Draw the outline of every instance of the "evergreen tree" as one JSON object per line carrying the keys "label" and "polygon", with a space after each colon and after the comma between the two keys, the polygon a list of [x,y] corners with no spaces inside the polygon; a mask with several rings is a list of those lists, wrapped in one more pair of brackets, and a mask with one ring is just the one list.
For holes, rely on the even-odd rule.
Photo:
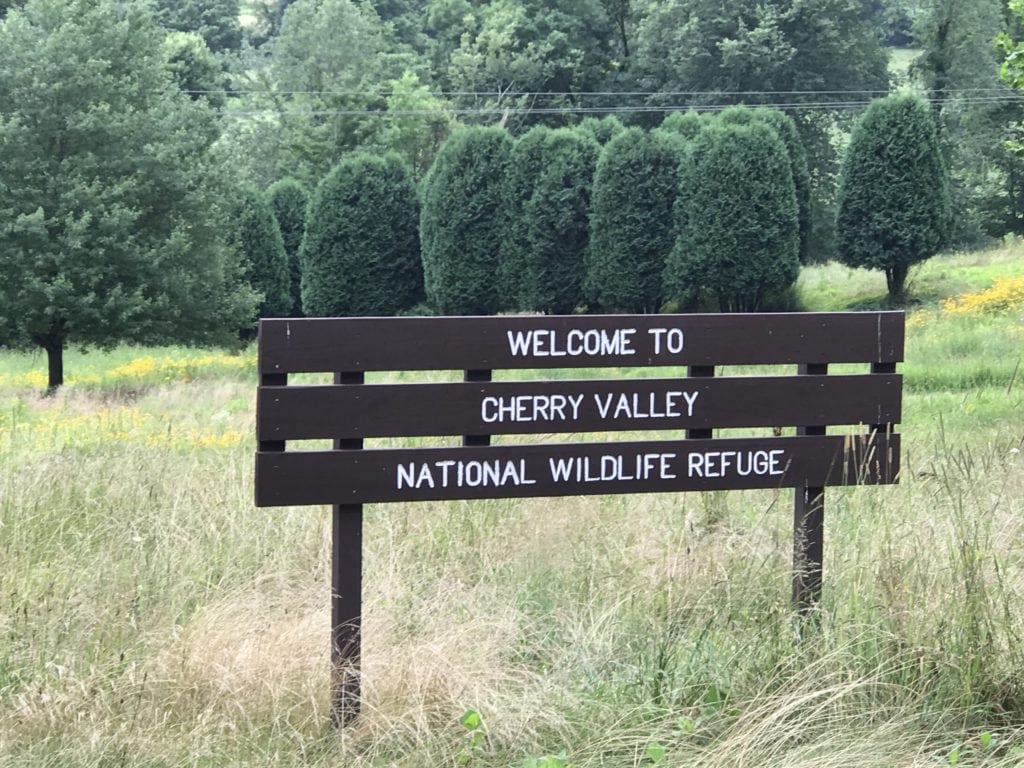
{"label": "evergreen tree", "polygon": [[702,118],[695,110],[687,110],[686,112],[680,111],[671,112],[664,118],[660,126],[660,130],[678,135],[687,140],[693,140],[707,123],[707,119]]}
{"label": "evergreen tree", "polygon": [[0,26],[0,245],[0,345],[44,347],[48,356],[50,389],[63,383],[63,350],[69,345],[106,347],[121,343],[228,343],[252,316],[255,298],[242,282],[237,255],[226,245],[227,213],[221,204],[228,174],[212,148],[218,134],[217,118],[204,103],[191,101],[177,89],[159,54],[163,31],[155,26],[143,5],[112,0],[29,0],[24,9],[11,11]]}
{"label": "evergreen tree", "polygon": [[522,277],[522,308],[567,315],[584,302],[582,282],[589,242],[588,216],[590,207],[591,191],[599,147],[593,139],[571,129],[557,129],[545,137],[542,154],[544,159],[542,170],[537,177],[530,197],[523,208],[526,240],[525,267]]}
{"label": "evergreen tree", "polygon": [[304,188],[295,180],[290,178],[277,181],[269,187],[266,194],[280,231],[288,262],[290,293],[292,301],[292,315],[299,317],[303,316],[301,298],[301,270],[299,251],[306,225],[306,211],[308,203],[308,196]]}
{"label": "evergreen tree", "polygon": [[301,248],[303,309],[310,316],[389,316],[409,308],[421,300],[423,293],[422,268],[417,230],[418,206],[415,187],[407,164],[395,153],[383,157],[357,153],[341,161],[319,185],[310,202],[307,227]]}
{"label": "evergreen tree", "polygon": [[810,185],[810,177],[805,150],[793,120],[784,113],[774,109],[752,109],[741,107],[734,107],[721,112],[719,119],[726,124],[748,124],[753,121],[761,122],[774,130],[785,146],[789,161],[797,200],[800,243],[800,261],[807,264],[810,260],[809,246],[811,234]]}
{"label": "evergreen tree", "polygon": [[611,140],[601,152],[594,177],[591,219],[591,238],[585,287],[589,300],[605,310],[631,312],[657,312],[662,302],[662,276],[666,258],[674,244],[673,207],[678,187],[678,168],[684,152],[681,141],[657,132],[647,133],[637,128],[631,128]]}
{"label": "evergreen tree", "polygon": [[444,314],[494,314],[500,306],[497,274],[504,217],[505,179],[513,143],[506,131],[495,127],[471,127],[453,134],[442,147],[424,182],[421,217],[422,252],[426,294],[429,302]]}
{"label": "evergreen tree", "polygon": [[917,96],[895,95],[873,102],[855,127],[844,160],[840,185],[837,231],[840,258],[849,265],[884,270],[890,298],[894,301],[902,301],[906,276],[910,266],[937,253],[946,243],[950,211],[947,175],[942,159],[935,126],[927,104]]}
{"label": "evergreen tree", "polygon": [[525,216],[525,208],[532,196],[539,177],[547,161],[545,149],[552,130],[545,126],[535,126],[515,141],[512,147],[505,180],[504,197],[502,209],[503,223],[498,270],[500,309],[515,311],[526,309],[524,277],[527,267],[529,244],[528,225]]}
{"label": "evergreen tree", "polygon": [[716,295],[722,311],[752,311],[760,309],[767,293],[791,285],[798,273],[798,218],[795,191],[787,148],[773,130],[757,121],[748,125],[720,124],[711,126],[697,137],[681,176],[677,213],[680,232],[665,270],[666,289],[670,296],[683,299],[697,289]]}
{"label": "evergreen tree", "polygon": [[241,193],[236,209],[234,219],[236,226],[236,244],[245,265],[245,277],[251,287],[262,297],[257,309],[258,317],[287,317],[292,307],[287,257],[279,228],[270,205],[254,188],[244,188]]}
{"label": "evergreen tree", "polygon": [[608,115],[602,118],[588,117],[582,120],[575,128],[596,141],[599,145],[603,146],[625,130],[625,125],[614,115]]}

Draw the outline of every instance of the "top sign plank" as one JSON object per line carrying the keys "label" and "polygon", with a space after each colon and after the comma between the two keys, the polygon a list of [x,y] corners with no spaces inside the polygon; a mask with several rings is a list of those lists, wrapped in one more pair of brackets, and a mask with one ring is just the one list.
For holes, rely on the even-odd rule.
{"label": "top sign plank", "polygon": [[902,312],[850,313],[771,313],[738,315],[524,316],[456,318],[449,317],[261,319],[259,371],[263,374],[351,371],[513,369],[812,363],[889,363],[903,360],[904,316]]}

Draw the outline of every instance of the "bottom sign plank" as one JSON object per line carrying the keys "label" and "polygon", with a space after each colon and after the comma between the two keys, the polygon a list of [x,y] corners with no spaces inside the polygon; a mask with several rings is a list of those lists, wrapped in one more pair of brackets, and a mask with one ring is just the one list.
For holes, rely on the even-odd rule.
{"label": "bottom sign plank", "polygon": [[894,483],[899,471],[899,434],[880,435],[814,436],[501,446],[481,447],[331,451],[256,452],[256,506],[332,504],[691,491]]}

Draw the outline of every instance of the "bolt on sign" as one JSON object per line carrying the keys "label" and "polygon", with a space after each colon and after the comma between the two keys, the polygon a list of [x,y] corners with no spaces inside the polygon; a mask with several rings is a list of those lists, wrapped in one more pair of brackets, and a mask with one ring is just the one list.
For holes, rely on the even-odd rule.
{"label": "bolt on sign", "polygon": [[[346,722],[358,713],[362,571],[362,505],[367,503],[745,489],[795,488],[793,602],[804,613],[821,597],[825,486],[894,483],[898,477],[900,437],[892,428],[901,418],[902,376],[894,371],[904,352],[903,312],[695,315],[266,319],[259,324],[259,387],[257,403],[256,506],[332,505],[334,533],[332,576],[332,710],[335,722]],[[363,383],[367,371],[463,371],[462,383]],[[462,436],[460,447],[364,448],[364,438]],[[290,373],[333,372],[332,385],[289,385]],[[723,375],[722,366],[775,366],[772,375]],[[552,369],[600,369],[601,378],[576,379],[545,374]],[[301,441],[333,439],[332,450],[287,450]],[[530,379],[495,380],[495,371],[534,370]],[[829,364],[866,363],[861,372],[829,373]],[[642,440],[608,440],[608,433],[654,433]],[[664,368],[649,378],[627,377],[625,369]],[[745,436],[714,437],[714,429],[758,430]],[[844,426],[843,434],[826,434],[829,426]],[[580,439],[588,433],[601,433],[602,441]],[[539,441],[516,435],[544,435]]]}

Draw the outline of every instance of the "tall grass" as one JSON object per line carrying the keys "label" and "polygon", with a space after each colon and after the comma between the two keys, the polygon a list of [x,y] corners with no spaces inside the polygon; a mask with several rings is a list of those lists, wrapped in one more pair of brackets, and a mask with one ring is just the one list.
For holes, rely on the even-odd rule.
{"label": "tall grass", "polygon": [[[909,328],[903,474],[899,486],[828,489],[824,601],[810,619],[797,621],[789,610],[792,493],[752,492],[378,505],[367,507],[364,528],[364,714],[341,734],[328,726],[329,513],[319,508],[253,509],[252,442],[221,437],[253,433],[254,384],[243,370],[203,370],[191,381],[106,382],[43,399],[27,386],[0,387],[0,766],[521,766],[533,759],[546,766],[1016,766],[1024,762],[1024,500],[1024,403],[1012,371],[1020,320],[1012,316],[952,318],[935,312]],[[458,721],[470,709],[481,716],[473,730]],[[7,356],[0,369],[18,371],[22,363]],[[147,355],[132,350],[116,366]]]}

